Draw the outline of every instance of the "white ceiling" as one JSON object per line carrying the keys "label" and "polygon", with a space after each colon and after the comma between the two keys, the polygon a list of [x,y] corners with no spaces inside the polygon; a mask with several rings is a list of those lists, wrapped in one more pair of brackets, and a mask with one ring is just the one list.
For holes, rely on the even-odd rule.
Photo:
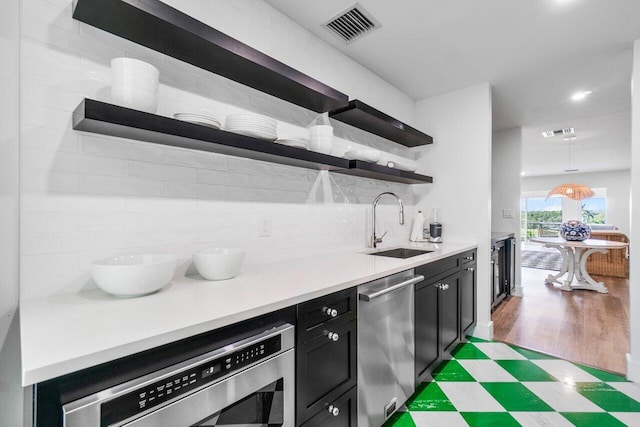
{"label": "white ceiling", "polygon": [[[575,127],[577,138],[571,147],[571,166],[583,172],[630,169],[630,87],[633,41],[640,38],[640,0],[357,0],[381,24],[380,28],[347,45],[321,26],[354,4],[356,0],[265,0],[299,24],[417,100],[486,82],[493,86],[493,130],[523,127],[523,171],[528,175],[562,174],[568,167],[568,148],[562,137],[542,138],[541,131]],[[592,90],[592,94],[579,104],[570,100],[571,94],[581,90]]]}

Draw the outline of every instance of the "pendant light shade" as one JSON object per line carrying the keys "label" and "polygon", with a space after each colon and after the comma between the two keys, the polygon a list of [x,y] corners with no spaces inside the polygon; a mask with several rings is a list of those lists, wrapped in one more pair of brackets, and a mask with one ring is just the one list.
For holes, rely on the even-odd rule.
{"label": "pendant light shade", "polygon": [[547,194],[547,199],[554,195],[559,195],[564,196],[573,200],[581,200],[592,197],[596,194],[590,187],[580,184],[570,183],[566,183],[555,187]]}

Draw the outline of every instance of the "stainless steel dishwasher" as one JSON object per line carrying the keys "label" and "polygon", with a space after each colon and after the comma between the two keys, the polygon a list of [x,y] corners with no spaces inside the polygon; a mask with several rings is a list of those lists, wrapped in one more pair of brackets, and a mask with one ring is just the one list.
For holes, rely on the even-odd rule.
{"label": "stainless steel dishwasher", "polygon": [[359,298],[358,305],[358,426],[380,426],[411,396],[415,389],[414,306],[414,285],[424,280],[424,276],[416,275],[413,269],[361,285],[358,289]]}

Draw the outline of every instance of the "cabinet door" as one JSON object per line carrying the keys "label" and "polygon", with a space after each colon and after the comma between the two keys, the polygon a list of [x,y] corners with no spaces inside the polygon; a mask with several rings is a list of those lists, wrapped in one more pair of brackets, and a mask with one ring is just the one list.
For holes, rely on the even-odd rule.
{"label": "cabinet door", "polygon": [[462,269],[460,276],[460,310],[461,332],[461,336],[465,334],[476,322],[476,263],[467,265]]}
{"label": "cabinet door", "polygon": [[424,374],[438,361],[439,355],[439,332],[440,322],[438,312],[438,303],[439,291],[437,282],[424,285],[417,285],[415,291],[415,356],[416,385],[423,378]]}
{"label": "cabinet door", "polygon": [[326,404],[327,400],[335,399],[357,384],[357,321],[353,320],[341,325],[336,325],[325,329],[322,334],[311,340],[298,345],[296,349],[297,367],[297,402],[296,404],[298,425],[317,412]]}
{"label": "cabinet door", "polygon": [[325,403],[323,408],[315,415],[302,425],[305,427],[357,427],[357,387],[353,387],[351,390],[333,401]]}
{"label": "cabinet door", "polygon": [[440,304],[439,311],[440,309],[441,329],[440,333],[441,343],[441,351],[444,351],[459,340],[460,336],[459,299],[459,274],[455,274],[447,277],[439,281]]}

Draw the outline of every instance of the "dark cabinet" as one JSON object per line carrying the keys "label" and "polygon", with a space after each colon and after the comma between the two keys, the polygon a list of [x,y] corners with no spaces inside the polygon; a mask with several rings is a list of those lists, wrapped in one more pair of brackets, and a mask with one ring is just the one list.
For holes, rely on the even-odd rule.
{"label": "dark cabinet", "polygon": [[421,378],[438,360],[440,355],[439,348],[439,340],[440,323],[438,305],[438,296],[439,290],[434,283],[415,287],[415,319],[414,323],[415,329],[415,364],[416,378]]}
{"label": "dark cabinet", "polygon": [[415,361],[416,383],[423,381],[442,358],[448,350],[461,340],[464,335],[476,322],[476,281],[475,262],[476,250],[438,261],[416,268],[416,273],[424,275],[426,279],[422,284],[416,285],[415,292]]}
{"label": "dark cabinet", "polygon": [[492,279],[492,301],[491,305],[492,311],[507,295],[511,294],[512,286],[515,286],[515,264],[515,239],[511,238],[492,242],[491,257]]}
{"label": "dark cabinet", "polygon": [[[296,425],[354,425],[357,414],[356,397],[347,397],[345,401],[339,400],[353,390],[355,394],[357,379],[357,289],[353,288],[303,303],[298,306],[298,344],[296,348]],[[332,406],[336,408],[329,413],[328,408]],[[315,424],[318,422],[326,422],[326,424]]]}
{"label": "dark cabinet", "polygon": [[463,266],[460,276],[459,284],[460,288],[460,328],[462,337],[475,325],[477,317],[476,310],[476,273],[476,263],[474,262]]}
{"label": "dark cabinet", "polygon": [[423,380],[425,376],[440,358],[444,352],[460,339],[459,296],[459,272],[424,285],[416,285],[415,296],[415,352],[416,356],[415,365],[417,382]]}
{"label": "dark cabinet", "polygon": [[353,387],[346,393],[330,403],[326,402],[324,408],[302,425],[305,427],[357,427],[357,388]]}
{"label": "dark cabinet", "polygon": [[443,352],[448,349],[459,340],[460,336],[459,287],[459,274],[455,274],[440,281],[437,285],[439,289],[439,307],[441,322],[441,333],[440,346]]}

